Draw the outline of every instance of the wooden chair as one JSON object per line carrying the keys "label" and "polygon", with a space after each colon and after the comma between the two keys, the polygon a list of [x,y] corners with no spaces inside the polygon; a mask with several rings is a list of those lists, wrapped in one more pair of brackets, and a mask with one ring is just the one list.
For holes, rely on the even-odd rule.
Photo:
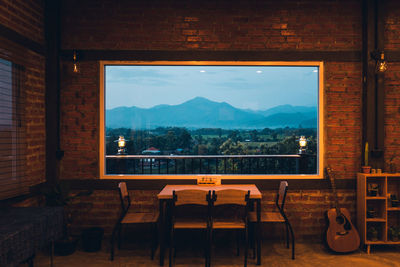
{"label": "wooden chair", "polygon": [[118,238],[118,250],[121,246],[121,229],[123,225],[134,224],[151,224],[152,228],[152,238],[151,259],[153,259],[155,250],[157,245],[158,231],[157,223],[159,218],[159,213],[141,212],[135,212],[131,210],[131,202],[130,197],[128,193],[127,187],[125,182],[120,182],[118,186],[120,195],[121,205],[121,214],[113,230],[111,240],[111,262],[114,258],[114,246],[115,234]]}
{"label": "wooden chair", "polygon": [[[279,211],[273,212],[274,211],[268,212],[261,212],[261,216],[260,221],[262,223],[284,223],[286,227],[286,243],[288,249],[289,247],[289,231],[291,236],[292,246],[292,259],[295,259],[295,242],[293,230],[284,211],[284,206],[287,192],[288,188],[288,184],[287,181],[281,181],[277,195],[276,194],[275,204],[278,210]],[[256,212],[250,212],[249,219],[253,227],[257,222],[257,217]],[[261,232],[256,233],[261,236]],[[255,256],[255,251],[253,250],[253,255]],[[255,229],[254,227],[251,229]],[[255,248],[253,245],[254,250]]]}
{"label": "wooden chair", "polygon": [[[171,227],[170,238],[169,261],[169,266],[172,266],[173,257],[175,257],[175,253],[173,253],[173,249],[175,249],[175,231],[181,229],[196,229],[205,231],[205,266],[209,266],[209,246],[210,215],[211,195],[211,191],[199,190],[194,190],[184,189],[186,190],[173,191],[173,198],[171,210]],[[195,206],[199,207],[203,206],[203,211],[199,214],[189,214],[189,216],[184,216],[177,212],[178,207],[182,208],[184,206],[192,208]]]}
{"label": "wooden chair", "polygon": [[[250,191],[241,190],[233,189],[227,189],[218,191],[217,192],[213,191],[212,199],[211,220],[211,225],[210,239],[212,239],[212,234],[214,230],[221,229],[229,229],[237,231],[237,253],[239,256],[239,238],[238,231],[244,231],[244,243],[245,247],[244,258],[244,266],[247,267],[248,245],[248,217],[249,205]],[[232,206],[235,212],[231,216],[227,216],[224,214],[220,217],[216,216],[216,212],[217,206],[227,205]],[[210,252],[210,260],[211,258],[211,250]]]}

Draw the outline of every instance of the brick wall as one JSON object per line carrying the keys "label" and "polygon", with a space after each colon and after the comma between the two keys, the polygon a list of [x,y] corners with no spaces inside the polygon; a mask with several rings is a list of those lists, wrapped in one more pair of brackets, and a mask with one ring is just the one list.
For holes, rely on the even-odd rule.
{"label": "brick wall", "polygon": [[61,148],[66,152],[60,166],[60,172],[61,178],[89,178],[94,179],[98,177],[99,137],[99,68],[97,62],[81,62],[81,73],[77,75],[73,73],[71,64],[63,63],[61,71],[61,131]]}
{"label": "brick wall", "polygon": [[[347,1],[293,1],[260,1],[256,3],[245,1],[213,1],[189,2],[143,1],[131,4],[127,1],[62,1],[62,49],[159,50],[189,50],[194,51],[205,50],[228,51],[234,50],[253,51],[263,51],[271,49],[288,50],[309,50],[328,51],[361,50],[361,0]],[[98,179],[98,162],[99,72],[98,63],[93,61],[81,62],[81,74],[75,75],[71,72],[72,66],[71,61],[64,61],[62,65],[61,90],[61,146],[65,153],[60,172],[62,179]],[[361,166],[362,102],[362,62],[325,62],[325,155],[326,163],[338,172],[338,179],[354,179]],[[332,196],[329,190],[305,190],[289,192],[287,209],[298,237],[319,239],[322,233],[323,225],[323,212],[332,205]],[[387,94],[386,99],[385,144],[388,155],[397,154],[400,132],[392,125],[399,120],[399,64],[390,63],[386,79]],[[114,191],[98,191],[86,200],[94,206],[89,212],[76,215],[79,227],[101,225],[109,231],[117,217],[114,208],[118,206],[118,194]],[[386,48],[395,49],[399,39],[400,22],[397,15],[400,9],[396,1],[390,0],[386,26]],[[339,190],[340,200],[355,215],[355,190]],[[155,191],[140,191],[146,205],[154,205]],[[264,191],[263,205],[270,208],[274,191]],[[400,156],[397,162],[400,168]]]}
{"label": "brick wall", "polygon": [[[27,151],[26,162],[26,178],[29,185],[37,184],[45,181],[45,140],[46,136],[45,129],[45,57],[3,38],[0,38],[0,57],[21,65],[25,66],[25,79],[23,85],[26,97],[25,104],[26,132]],[[5,26],[17,32],[25,37],[42,44],[44,43],[44,1],[25,1],[21,0],[15,1],[6,1],[2,1],[0,8],[0,23]]]}
{"label": "brick wall", "polygon": [[7,27],[32,40],[43,44],[45,40],[44,37],[44,0],[3,0],[0,6],[0,18],[1,24]]}
{"label": "brick wall", "polygon": [[[385,74],[385,80],[384,84],[385,88],[385,146],[385,161],[388,169],[388,165],[392,162],[396,171],[400,171],[400,157],[399,153],[400,149],[400,132],[398,126],[400,122],[400,96],[399,92],[400,86],[400,64],[397,62],[389,63],[388,71]],[[400,8],[400,2],[391,0],[392,1],[388,1],[388,5],[385,29],[385,49],[392,50],[398,50],[400,47],[400,17],[398,16]]]}
{"label": "brick wall", "polygon": [[[334,197],[330,190],[290,190],[288,193],[285,206],[286,212],[293,227],[296,239],[301,240],[313,240],[317,241],[321,239],[326,226],[324,212],[331,208],[334,201]],[[91,196],[83,197],[74,200],[71,205],[73,217],[72,233],[79,234],[82,229],[97,226],[105,229],[105,235],[111,235],[112,229],[116,222],[120,213],[120,202],[117,190],[95,190]],[[130,190],[130,196],[134,203],[132,207],[137,211],[148,212],[158,209],[158,202],[156,196],[159,191],[155,190]],[[338,194],[338,198],[341,206],[346,208],[353,214],[355,214],[355,208],[356,196],[354,190],[341,190]],[[263,225],[263,236],[266,238],[281,238],[285,228],[281,225]],[[275,210],[275,202],[276,191],[263,190],[262,209],[266,211]],[[351,219],[355,224],[355,218]]]}
{"label": "brick wall", "polygon": [[84,1],[63,1],[62,31],[63,37],[62,47],[66,49],[126,49],[149,50],[189,50],[193,49],[224,50],[300,49],[313,50],[324,50],[361,49],[361,1],[357,0],[345,1],[299,1],[289,0],[259,1],[251,4],[246,1],[214,1],[186,2],[144,1],[130,5],[128,1]]}

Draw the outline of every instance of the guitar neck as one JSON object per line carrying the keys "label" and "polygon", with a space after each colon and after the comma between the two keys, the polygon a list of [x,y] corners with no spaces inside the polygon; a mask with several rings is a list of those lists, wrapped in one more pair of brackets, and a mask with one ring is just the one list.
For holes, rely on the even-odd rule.
{"label": "guitar neck", "polygon": [[341,214],[339,205],[337,193],[336,188],[335,182],[334,175],[332,175],[332,172],[330,168],[327,168],[327,174],[329,178],[331,183],[331,187],[333,192],[335,204],[336,214],[339,215]]}

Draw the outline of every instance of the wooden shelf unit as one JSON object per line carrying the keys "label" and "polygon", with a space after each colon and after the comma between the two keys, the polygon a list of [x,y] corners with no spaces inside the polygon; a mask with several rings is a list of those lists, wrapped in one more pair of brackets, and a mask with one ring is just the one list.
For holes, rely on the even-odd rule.
{"label": "wooden shelf unit", "polygon": [[[400,196],[400,173],[392,174],[385,173],[375,174],[370,174],[358,173],[357,178],[357,223],[361,241],[365,245],[367,246],[367,252],[370,253],[370,245],[377,245],[386,244],[393,245],[400,245],[400,241],[391,241],[388,233],[388,229],[393,226],[400,229],[400,207],[392,207],[390,196],[394,194],[399,200]],[[368,237],[368,228],[374,226],[378,231],[378,240],[370,240]],[[375,196],[370,195],[368,191],[369,184],[376,184],[379,188],[377,195]],[[368,211],[373,210],[373,212]]]}

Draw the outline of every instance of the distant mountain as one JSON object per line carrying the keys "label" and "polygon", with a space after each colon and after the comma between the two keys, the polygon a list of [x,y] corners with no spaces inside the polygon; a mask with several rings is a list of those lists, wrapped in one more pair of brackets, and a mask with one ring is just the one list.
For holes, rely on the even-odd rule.
{"label": "distant mountain", "polygon": [[314,107],[298,106],[294,106],[286,104],[287,105],[281,105],[268,109],[264,111],[258,111],[257,113],[267,117],[268,116],[279,113],[286,113],[290,114],[297,113],[314,113],[314,115],[315,115],[317,111],[317,107],[313,106]]}
{"label": "distant mountain", "polygon": [[303,128],[317,126],[316,115],[316,107],[306,107],[285,105],[275,107],[271,109],[263,111],[255,111],[240,109],[236,108],[225,102],[215,102],[202,97],[197,97],[178,105],[158,105],[148,109],[135,107],[119,107],[112,109],[106,111],[106,123],[107,127],[114,128],[148,129],[171,126],[191,128],[213,128],[236,129],[256,129],[286,127],[298,127],[300,124]]}

